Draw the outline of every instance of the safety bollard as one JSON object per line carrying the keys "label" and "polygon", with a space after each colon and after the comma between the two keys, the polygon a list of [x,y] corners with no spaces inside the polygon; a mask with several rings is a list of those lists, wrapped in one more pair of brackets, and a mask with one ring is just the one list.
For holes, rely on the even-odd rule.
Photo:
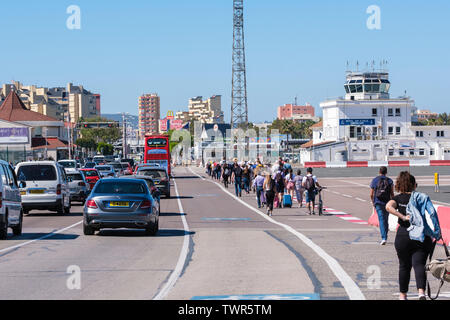
{"label": "safety bollard", "polygon": [[439,173],[435,173],[435,193],[439,193],[440,192],[439,189]]}

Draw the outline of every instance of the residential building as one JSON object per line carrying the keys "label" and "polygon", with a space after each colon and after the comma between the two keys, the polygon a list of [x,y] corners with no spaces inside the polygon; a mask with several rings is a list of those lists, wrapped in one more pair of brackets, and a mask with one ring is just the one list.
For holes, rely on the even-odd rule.
{"label": "residential building", "polygon": [[308,103],[306,105],[302,106],[291,104],[286,104],[283,106],[278,107],[277,118],[280,120],[292,120],[300,122],[305,122],[303,121],[311,120],[316,122],[321,119],[315,116],[315,108]]}
{"label": "residential building", "polygon": [[37,112],[62,121],[67,121],[70,114],[70,122],[74,123],[78,121],[80,117],[87,118],[92,118],[100,116],[100,95],[91,93],[83,88],[83,86],[75,86],[70,82],[66,88],[62,87],[56,87],[50,88],[42,87],[38,87],[34,85],[29,86],[25,86],[19,82],[15,81],[11,84],[4,84],[0,92],[0,103],[3,102],[11,91],[15,91],[27,109]]}
{"label": "residential building", "polygon": [[215,95],[204,101],[202,96],[194,97],[189,100],[188,111],[181,111],[176,113],[175,119],[181,120],[185,123],[191,121],[198,121],[202,123],[212,124],[217,123],[224,123],[224,114],[221,108],[221,95]]}
{"label": "residential building", "polygon": [[313,126],[313,140],[302,146],[302,162],[309,161],[377,161],[400,160],[450,160],[450,126],[433,127],[412,125],[416,112],[415,101],[408,97],[391,98],[389,92],[391,85],[388,72],[381,72],[351,72],[347,74],[347,80],[345,84],[346,96],[326,101],[320,104],[323,111],[323,122]]}
{"label": "residential building", "polygon": [[436,113],[432,112],[429,110],[418,110],[417,113],[417,119],[420,121],[424,121],[432,119],[437,119],[439,115]]}
{"label": "residential building", "polygon": [[160,97],[155,93],[153,94],[144,94],[139,97],[139,125],[140,137],[143,138],[149,134],[159,134],[160,106]]}

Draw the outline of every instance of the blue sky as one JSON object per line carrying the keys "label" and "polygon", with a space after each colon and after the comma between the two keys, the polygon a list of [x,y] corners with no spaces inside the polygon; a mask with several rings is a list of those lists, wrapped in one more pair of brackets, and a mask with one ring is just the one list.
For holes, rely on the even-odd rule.
{"label": "blue sky", "polygon": [[[25,84],[37,84],[43,86],[64,86],[69,82],[84,85],[87,89],[102,94],[102,113],[129,112],[137,115],[137,102],[139,94],[157,92],[161,97],[162,113],[186,109],[190,97],[201,95],[205,97],[217,94],[224,96],[222,105],[226,120],[230,120],[232,22],[232,0],[111,1],[61,0],[26,1],[2,3],[2,17],[0,21],[2,40],[0,82],[20,81]],[[291,1],[245,0],[245,27],[249,113],[250,121],[256,122],[275,119],[277,106],[293,102],[296,95],[300,103],[310,102],[320,115],[319,103],[329,97],[344,95],[343,87],[347,60],[352,63],[388,60],[392,85],[391,94],[394,98],[404,94],[405,89],[419,108],[428,108],[438,112],[448,112],[447,95],[450,90],[450,62],[448,58],[450,50],[450,0],[421,1],[417,0],[343,0]],[[81,30],[68,30],[65,24],[69,16],[65,10],[71,5],[78,5],[81,10]],[[381,30],[370,30],[365,26],[369,16],[365,10],[371,5],[378,5],[381,10]]]}

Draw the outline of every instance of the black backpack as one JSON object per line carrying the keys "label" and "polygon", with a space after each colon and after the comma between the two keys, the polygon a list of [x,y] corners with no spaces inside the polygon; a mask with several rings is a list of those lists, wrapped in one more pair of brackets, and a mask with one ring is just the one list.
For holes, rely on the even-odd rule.
{"label": "black backpack", "polygon": [[379,179],[379,180],[376,187],[376,191],[375,194],[376,198],[383,202],[387,203],[391,198],[391,185],[387,177],[383,177]]}
{"label": "black backpack", "polygon": [[313,177],[311,176],[306,176],[305,187],[306,190],[310,192],[311,192],[315,191],[316,187],[316,185]]}

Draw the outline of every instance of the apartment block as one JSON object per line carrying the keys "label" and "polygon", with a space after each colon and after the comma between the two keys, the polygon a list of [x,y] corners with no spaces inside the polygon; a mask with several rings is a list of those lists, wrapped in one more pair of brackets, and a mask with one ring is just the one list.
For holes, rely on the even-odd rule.
{"label": "apartment block", "polygon": [[70,82],[66,88],[62,87],[52,87],[54,88],[38,87],[35,85],[26,86],[16,81],[11,84],[4,84],[0,92],[0,104],[11,91],[15,91],[27,109],[63,121],[68,121],[68,115],[70,115],[70,122],[74,123],[78,121],[80,117],[87,118],[94,118],[100,115],[100,95],[91,93],[83,88],[83,86],[75,86]]}
{"label": "apartment block", "polygon": [[307,103],[306,105],[302,106],[291,104],[286,104],[283,106],[278,107],[278,112],[277,116],[279,120],[287,120],[302,121],[311,120],[316,121],[319,119],[315,115],[315,111],[314,107]]}
{"label": "apartment block", "polygon": [[181,111],[176,113],[175,119],[180,120],[184,122],[195,121],[199,121],[203,123],[213,124],[214,123],[224,123],[224,116],[223,112],[221,108],[221,95],[215,95],[204,101],[202,96],[194,97],[189,100],[188,111]]}
{"label": "apartment block", "polygon": [[154,134],[158,134],[159,130],[160,108],[160,97],[156,94],[145,94],[139,97],[139,130],[141,138],[145,137],[145,135]]}

